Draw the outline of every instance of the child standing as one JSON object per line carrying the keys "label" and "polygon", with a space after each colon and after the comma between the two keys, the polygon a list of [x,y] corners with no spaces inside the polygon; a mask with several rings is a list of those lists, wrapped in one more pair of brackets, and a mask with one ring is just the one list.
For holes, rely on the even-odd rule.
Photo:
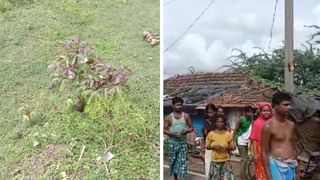
{"label": "child standing", "polygon": [[208,180],[225,180],[225,179],[229,180],[233,180],[233,174],[231,165],[230,160],[230,151],[234,150],[235,147],[233,141],[232,134],[226,130],[226,122],[223,116],[219,116],[216,120],[216,130],[212,131],[207,135],[207,139],[206,146],[208,150],[212,150],[212,158]]}

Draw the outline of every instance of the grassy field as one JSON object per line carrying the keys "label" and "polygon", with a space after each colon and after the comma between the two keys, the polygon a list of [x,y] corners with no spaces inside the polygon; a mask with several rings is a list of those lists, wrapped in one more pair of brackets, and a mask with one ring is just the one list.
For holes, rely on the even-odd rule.
{"label": "grassy field", "polygon": [[[85,0],[42,0],[15,5],[11,1],[0,0],[0,110],[0,179],[18,179],[29,177],[36,179],[46,179],[50,177],[61,179],[159,179],[159,133],[159,59],[159,46],[152,47],[142,39],[142,32],[146,30],[158,33],[160,28],[159,21],[159,0],[97,0],[93,1]],[[117,68],[125,66],[131,69],[133,73],[129,78],[129,87],[109,106],[113,116],[101,116],[93,118],[84,113],[79,113],[68,110],[66,100],[71,95],[69,91],[48,90],[48,85],[51,79],[47,66],[58,58],[62,51],[58,42],[72,39],[78,37],[95,47],[96,53],[107,63]],[[19,108],[27,106],[34,107],[34,116],[28,121],[23,121]],[[109,172],[101,161],[106,145],[116,157],[107,164]],[[115,127],[115,135],[112,137],[112,127]],[[79,158],[83,147],[85,147],[81,159]]]}

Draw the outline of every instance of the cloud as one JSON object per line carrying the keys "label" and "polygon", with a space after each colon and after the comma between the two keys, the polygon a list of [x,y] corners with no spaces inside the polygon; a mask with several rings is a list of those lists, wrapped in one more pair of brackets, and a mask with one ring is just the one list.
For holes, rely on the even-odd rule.
{"label": "cloud", "polygon": [[319,4],[313,8],[312,13],[315,14],[320,14],[320,4]]}
{"label": "cloud", "polygon": [[190,34],[183,39],[174,52],[169,52],[165,54],[164,63],[164,73],[167,75],[171,75],[187,73],[190,66],[194,67],[196,71],[215,71],[223,65],[226,64],[225,60],[227,56],[229,50],[224,44],[221,40],[216,40],[209,44],[207,42],[204,37],[198,34]]}
{"label": "cloud", "polygon": [[[275,1],[247,0],[242,1],[236,0],[230,0],[228,1],[216,1],[193,27],[188,32],[185,36],[168,51],[164,54],[164,69],[165,77],[177,74],[188,73],[188,66],[194,66],[197,71],[215,71],[220,67],[229,63],[226,58],[230,56],[233,48],[238,48],[250,55],[261,51],[252,47],[259,47],[267,51],[270,38],[270,32]],[[177,0],[168,7],[164,8],[164,42],[165,48],[180,36],[206,6],[210,0],[203,0],[199,1],[189,0]],[[295,2],[295,7],[294,38],[295,48],[302,48],[301,44],[305,42],[310,34],[315,31],[309,28],[305,28],[303,25],[320,24],[320,5],[318,0],[308,0],[307,2],[299,1]],[[273,35],[271,45],[271,50],[277,48],[282,47],[284,42],[284,2],[279,1],[273,31]]]}

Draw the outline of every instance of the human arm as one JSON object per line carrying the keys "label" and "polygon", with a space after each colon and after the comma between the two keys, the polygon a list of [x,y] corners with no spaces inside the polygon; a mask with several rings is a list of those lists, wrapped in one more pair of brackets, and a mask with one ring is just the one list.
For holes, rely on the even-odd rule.
{"label": "human arm", "polygon": [[233,140],[236,141],[236,135],[238,131],[239,127],[240,129],[241,123],[241,118],[237,120],[233,133]]}
{"label": "human arm", "polygon": [[[293,124],[294,128],[293,126],[294,131],[293,132],[293,136],[292,141],[294,149],[295,148],[294,152],[295,150],[295,159],[298,160],[298,155],[300,154],[297,142],[297,136],[299,136],[297,129],[295,125],[296,124]],[[296,168],[296,179],[298,180],[302,179],[300,177],[299,168]]]}
{"label": "human arm", "polygon": [[266,173],[267,179],[268,180],[272,180],[271,173],[269,167],[269,157],[268,157],[270,149],[271,129],[269,124],[267,124],[263,127],[262,132],[262,159],[264,168]]}
{"label": "human arm", "polygon": [[221,146],[217,145],[215,145],[209,146],[211,145],[207,146],[207,150],[219,151],[223,151],[226,149]]}
{"label": "human arm", "polygon": [[185,113],[185,120],[188,127],[188,128],[182,131],[181,134],[185,135],[193,131],[195,129],[193,128],[192,127],[192,121],[190,116],[188,115],[190,114]]}
{"label": "human arm", "polygon": [[261,135],[261,133],[262,129],[258,129],[257,124],[255,121],[252,126],[252,128],[251,133],[249,138],[250,140],[250,145],[249,150],[250,148],[250,153],[253,159],[256,160],[257,158],[257,140],[259,139],[258,136],[257,138],[259,131]]}
{"label": "human arm", "polygon": [[221,152],[227,151],[229,150],[225,147],[218,145],[213,145],[211,146],[207,146],[207,150],[211,150]]}
{"label": "human arm", "polygon": [[227,151],[231,151],[235,150],[235,146],[234,141],[232,134],[231,133],[229,137]]}
{"label": "human arm", "polygon": [[212,150],[211,147],[211,137],[210,133],[208,133],[205,140],[205,148],[208,150]]}

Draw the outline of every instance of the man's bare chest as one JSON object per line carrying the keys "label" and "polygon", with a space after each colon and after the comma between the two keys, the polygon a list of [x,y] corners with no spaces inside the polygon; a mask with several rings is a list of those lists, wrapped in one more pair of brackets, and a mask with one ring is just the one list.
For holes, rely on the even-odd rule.
{"label": "man's bare chest", "polygon": [[278,127],[274,128],[271,134],[272,135],[272,139],[273,141],[282,142],[287,142],[292,140],[293,136],[293,128],[291,127],[286,126],[284,127]]}

